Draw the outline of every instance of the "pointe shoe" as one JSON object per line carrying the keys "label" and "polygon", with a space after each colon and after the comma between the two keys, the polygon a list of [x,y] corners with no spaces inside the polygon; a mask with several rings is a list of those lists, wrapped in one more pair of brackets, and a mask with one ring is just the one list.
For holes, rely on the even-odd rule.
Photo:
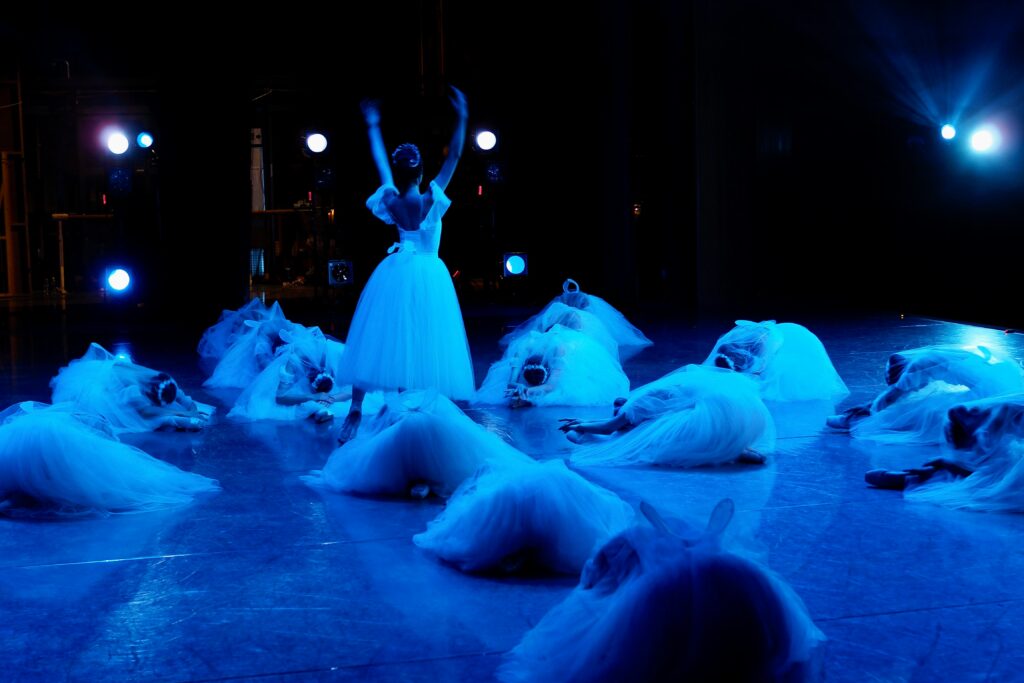
{"label": "pointe shoe", "polygon": [[846,415],[840,414],[838,415],[834,415],[826,417],[826,426],[832,429],[844,431],[849,431],[849,421]]}
{"label": "pointe shoe", "polygon": [[737,458],[737,462],[745,464],[749,464],[762,465],[766,463],[767,459],[765,455],[753,449],[745,449]]}
{"label": "pointe shoe", "polygon": [[865,482],[871,486],[882,489],[897,490],[904,490],[908,483],[911,473],[904,471],[890,471],[882,469],[868,471],[865,475]]}

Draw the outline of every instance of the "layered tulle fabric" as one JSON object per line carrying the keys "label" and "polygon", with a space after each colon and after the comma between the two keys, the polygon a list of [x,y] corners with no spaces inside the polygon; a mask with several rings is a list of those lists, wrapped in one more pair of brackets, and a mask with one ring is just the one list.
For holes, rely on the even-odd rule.
{"label": "layered tulle fabric", "polygon": [[[183,416],[199,413],[207,417],[215,412],[213,406],[195,402],[176,384],[175,400],[165,405],[156,404],[149,393],[158,385],[157,377],[159,372],[117,357],[94,342],[82,357],[74,360],[60,370],[50,383],[53,403],[73,403],[78,411],[103,416],[115,433],[144,432],[175,426],[168,421],[172,413]],[[205,419],[195,419],[188,428],[196,429],[205,424]]]}
{"label": "layered tulle fabric", "polygon": [[496,467],[508,464],[531,462],[528,457],[471,419],[449,400],[436,392],[405,392],[397,397],[393,395],[375,417],[365,420],[357,437],[338,448],[331,455],[322,471],[315,472],[306,478],[307,482],[345,493],[391,496],[407,496],[414,486],[428,486],[430,492],[440,496],[448,496],[481,466],[489,463]]}
{"label": "layered tulle fabric", "polygon": [[[501,360],[492,364],[474,400],[483,404],[503,404],[509,402],[508,389],[510,384],[524,385],[527,399],[534,405],[610,406],[616,398],[627,396],[629,389],[629,382],[618,360],[601,344],[582,332],[556,324],[545,332],[530,331],[518,337],[510,343]],[[525,363],[535,357],[548,370],[548,377],[542,385],[530,387],[525,385],[522,370]]]}
{"label": "layered tulle fabric", "polygon": [[[298,327],[281,333],[286,343],[278,348],[276,357],[249,385],[238,397],[227,417],[248,420],[287,420],[304,419],[325,410],[335,414],[347,407],[333,404],[335,400],[347,400],[350,396],[349,388],[336,382],[344,352],[344,344],[326,336],[317,328]],[[316,393],[312,384],[318,377],[331,379],[331,390]],[[313,399],[299,401],[296,397],[317,395],[323,402]]]}
{"label": "layered tulle fabric", "polygon": [[501,347],[507,347],[530,331],[543,333],[557,324],[565,328],[576,330],[590,337],[597,342],[616,358],[620,358],[619,344],[605,325],[598,317],[586,310],[569,306],[556,299],[550,303],[539,313],[503,337],[500,341]]}
{"label": "layered tulle fabric", "polygon": [[16,500],[28,499],[35,504],[59,513],[103,512],[108,513],[139,512],[186,504],[200,494],[220,490],[217,482],[197,474],[184,471],[150,456],[138,448],[120,442],[102,417],[80,412],[71,404],[22,403],[0,413],[0,497]]}
{"label": "layered tulle fabric", "polygon": [[514,570],[523,566],[563,573],[578,573],[597,546],[625,528],[633,518],[633,509],[614,494],[587,481],[558,461],[503,464],[483,467],[454,493],[441,516],[429,523],[428,530],[415,536],[414,542],[464,571]]}
{"label": "layered tulle fabric", "polygon": [[772,417],[761,398],[756,383],[740,373],[715,367],[688,365],[633,391],[620,409],[633,427],[628,430],[586,441],[572,457],[572,462],[584,465],[652,465],[683,467],[718,464],[733,461],[746,449],[768,452],[774,450],[775,430]]}
{"label": "layered tulle fabric", "polygon": [[889,360],[891,386],[872,403],[868,416],[854,423],[850,431],[854,437],[888,443],[906,443],[937,444],[943,441],[947,414],[950,408],[962,403],[993,396],[1024,391],[1024,380],[1018,363],[994,354],[985,347],[965,347],[934,346],[898,352]]}
{"label": "layered tulle fabric", "polygon": [[245,320],[257,321],[272,318],[285,318],[279,304],[275,302],[269,307],[265,306],[259,298],[254,298],[238,310],[224,310],[216,323],[204,331],[197,348],[200,357],[205,360],[219,360],[246,330]]}
{"label": "layered tulle fabric", "polygon": [[281,331],[297,330],[300,326],[284,318],[275,316],[264,319],[245,321],[243,330],[222,355],[210,377],[204,382],[204,386],[212,388],[245,388],[272,362],[279,347],[285,343],[281,336]]}
{"label": "layered tulle fabric", "polygon": [[[567,290],[547,304],[541,311],[518,326],[500,340],[503,348],[530,331],[543,332],[556,323],[587,333],[604,345],[613,344],[619,360],[625,361],[654,343],[633,325],[615,308],[599,297],[581,292]],[[573,316],[572,311],[576,311],[579,315]]]}
{"label": "layered tulle fabric", "polygon": [[[400,241],[372,273],[361,295],[349,329],[339,381],[368,390],[435,390],[453,399],[469,399],[476,388],[462,314],[450,275],[437,254],[441,233],[441,217],[450,203],[437,183],[431,183],[433,205],[418,231],[399,230]],[[381,188],[367,203],[375,215],[393,223],[382,201],[388,188]]]}
{"label": "layered tulle fabric", "polygon": [[812,679],[816,647],[824,638],[809,617],[801,600],[782,580],[756,562],[722,550],[715,539],[685,540],[642,523],[630,528],[607,542],[585,567],[579,584],[562,603],[555,606],[506,657],[497,677],[505,683],[617,683],[621,681],[802,681]]}
{"label": "layered tulle fabric", "polygon": [[777,323],[773,321],[755,322],[740,320],[733,329],[721,337],[704,363],[711,366],[730,367],[755,379],[759,384],[763,400],[778,402],[802,402],[825,401],[831,409],[851,393],[835,369],[821,341],[805,327],[794,323]]}
{"label": "layered tulle fabric", "polygon": [[907,500],[937,504],[952,508],[997,512],[1024,512],[1024,393],[1016,393],[972,401],[955,405],[948,411],[945,432],[947,444],[956,450],[955,459],[974,471],[965,478],[958,478],[942,471],[922,484],[906,491]]}

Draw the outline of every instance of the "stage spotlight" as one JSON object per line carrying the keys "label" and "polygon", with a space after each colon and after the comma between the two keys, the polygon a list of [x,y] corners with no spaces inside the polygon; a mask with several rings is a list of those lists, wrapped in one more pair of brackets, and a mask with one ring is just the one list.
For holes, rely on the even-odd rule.
{"label": "stage spotlight", "polygon": [[136,138],[137,145],[142,148],[148,148],[152,146],[154,142],[154,139],[151,133],[144,131],[138,134]]}
{"label": "stage spotlight", "polygon": [[491,151],[496,145],[497,139],[495,134],[491,131],[487,130],[482,130],[477,133],[475,137],[476,146],[483,151]]}
{"label": "stage spotlight", "polygon": [[505,253],[503,257],[503,277],[516,277],[528,275],[528,257],[526,253],[520,252],[515,252],[511,253]]}
{"label": "stage spotlight", "polygon": [[129,142],[127,136],[121,131],[113,130],[106,135],[105,144],[110,152],[116,155],[124,154],[129,149]]}
{"label": "stage spotlight", "polygon": [[312,152],[316,154],[322,153],[327,147],[327,139],[322,133],[311,133],[306,138],[306,147]]}
{"label": "stage spotlight", "polygon": [[131,282],[130,274],[124,268],[116,268],[109,271],[106,281],[110,289],[117,293],[122,293],[127,290]]}
{"label": "stage spotlight", "polygon": [[952,140],[956,135],[956,130],[954,126],[950,124],[946,124],[941,127],[940,132],[942,138],[946,140]]}
{"label": "stage spotlight", "polygon": [[994,126],[986,125],[975,130],[970,137],[970,146],[973,151],[979,153],[989,153],[993,152],[997,149],[999,142],[999,132]]}

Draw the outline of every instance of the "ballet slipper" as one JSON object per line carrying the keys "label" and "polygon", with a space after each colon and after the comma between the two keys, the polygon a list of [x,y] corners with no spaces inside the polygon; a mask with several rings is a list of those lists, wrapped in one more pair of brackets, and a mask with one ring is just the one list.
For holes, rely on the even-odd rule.
{"label": "ballet slipper", "polygon": [[762,465],[766,463],[767,459],[765,455],[753,449],[745,449],[737,458],[737,462],[747,464]]}

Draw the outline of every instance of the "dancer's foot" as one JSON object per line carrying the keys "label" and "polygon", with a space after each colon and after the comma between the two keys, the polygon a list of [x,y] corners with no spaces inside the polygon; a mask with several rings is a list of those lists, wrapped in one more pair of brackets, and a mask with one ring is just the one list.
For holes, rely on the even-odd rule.
{"label": "dancer's foot", "polygon": [[350,410],[346,417],[344,422],[338,435],[338,443],[343,444],[349,441],[355,437],[358,431],[361,420],[361,411],[357,410]]}
{"label": "dancer's foot", "polygon": [[430,485],[421,482],[412,486],[410,490],[410,496],[419,499],[425,499],[431,494]]}
{"label": "dancer's foot", "polygon": [[766,463],[767,459],[765,455],[753,449],[745,449],[737,458],[737,463],[747,464],[762,465]]}
{"label": "dancer's foot", "polygon": [[826,426],[834,430],[847,431],[849,430],[849,421],[846,415],[842,414],[834,415],[826,417]]}
{"label": "dancer's foot", "polygon": [[895,490],[904,490],[907,486],[909,479],[914,475],[907,471],[889,471],[882,469],[870,470],[865,475],[865,480],[867,484],[876,488]]}

